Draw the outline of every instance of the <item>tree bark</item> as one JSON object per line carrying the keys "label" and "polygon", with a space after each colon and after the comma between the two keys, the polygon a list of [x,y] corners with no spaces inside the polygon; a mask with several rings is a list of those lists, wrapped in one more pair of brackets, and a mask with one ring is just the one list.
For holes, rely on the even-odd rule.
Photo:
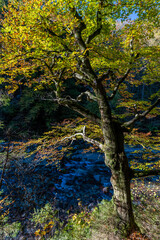
{"label": "tree bark", "polygon": [[128,160],[124,150],[124,139],[123,130],[119,122],[114,120],[112,117],[111,110],[108,102],[106,96],[105,90],[102,84],[98,82],[95,92],[97,99],[101,116],[101,127],[103,132],[104,140],[104,146],[103,150],[105,155],[105,163],[111,170],[112,174],[111,181],[113,188],[114,193],[113,198],[115,209],[119,220],[119,228],[124,231],[125,234],[128,235],[134,230],[138,228],[135,222],[132,208],[131,195],[130,184],[131,176],[131,172],[130,168],[128,164]]}
{"label": "tree bark", "polygon": [[113,130],[115,133],[115,138],[111,141],[115,141],[115,152],[112,152],[112,158],[108,159],[108,155],[105,151],[105,159],[106,165],[110,167],[112,175],[111,180],[112,185],[114,193],[113,196],[113,200],[116,212],[119,219],[119,225],[118,227],[125,231],[126,234],[130,234],[133,230],[138,229],[138,228],[135,222],[133,212],[131,198],[130,182],[131,178],[131,172],[130,168],[128,164],[128,160],[124,150],[124,142],[123,133],[120,127],[120,125],[118,129],[117,124],[113,123]]}
{"label": "tree bark", "polygon": [[115,207],[115,209],[120,220],[122,224],[122,225],[119,226],[123,226],[127,233],[129,233],[133,230],[137,228],[134,218],[133,213],[131,200],[130,181],[130,173],[127,159],[124,152],[117,154],[117,157],[116,162],[117,162],[116,166],[111,168],[112,175],[111,180],[114,192],[113,199]]}

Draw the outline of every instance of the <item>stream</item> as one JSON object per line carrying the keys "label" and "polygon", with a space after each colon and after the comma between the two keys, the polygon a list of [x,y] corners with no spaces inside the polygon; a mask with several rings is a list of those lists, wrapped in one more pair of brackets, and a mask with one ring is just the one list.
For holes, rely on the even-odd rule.
{"label": "stream", "polygon": [[[73,212],[77,211],[79,201],[81,205],[91,210],[104,199],[110,200],[112,198],[113,192],[110,181],[111,173],[104,163],[104,155],[97,151],[84,153],[84,149],[86,149],[90,146],[87,143],[81,142],[78,144],[73,144],[73,151],[67,156],[63,157],[58,169],[57,168],[54,163],[48,164],[47,159],[41,160],[35,159],[35,154],[32,155],[26,158],[23,157],[18,160],[11,160],[5,173],[2,188],[4,196],[8,195],[12,202],[9,215],[10,221],[26,221],[30,218],[30,213],[33,213],[34,209],[39,209],[45,206],[46,203],[54,204],[55,208],[61,211],[65,211],[69,210]],[[141,146],[132,147],[126,145],[125,150],[129,161],[134,158],[133,151],[141,149]],[[139,153],[139,157],[141,160],[141,154]],[[106,187],[108,191],[105,191]]]}

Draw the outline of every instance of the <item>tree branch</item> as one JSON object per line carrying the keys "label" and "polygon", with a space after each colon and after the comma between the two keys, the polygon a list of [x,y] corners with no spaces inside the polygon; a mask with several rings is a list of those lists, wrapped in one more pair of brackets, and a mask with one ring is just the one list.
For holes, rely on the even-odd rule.
{"label": "tree branch", "polygon": [[102,20],[101,11],[99,11],[101,10],[97,11],[97,29],[91,34],[89,36],[86,40],[85,43],[88,44],[97,36],[101,33],[102,27]]}
{"label": "tree branch", "polygon": [[97,76],[93,69],[92,68],[91,64],[90,63],[89,59],[86,55],[83,60],[84,61],[79,62],[77,66],[77,68],[80,73],[74,73],[73,76],[80,81],[82,81],[87,84],[88,84],[93,87],[94,86],[95,86],[97,80]]}
{"label": "tree branch", "polygon": [[99,117],[91,112],[87,109],[79,104],[78,101],[79,100],[74,99],[69,96],[68,96],[64,98],[55,98],[51,96],[49,97],[51,98],[42,98],[42,100],[44,100],[56,102],[61,105],[65,106],[73,110],[86,118],[87,118],[95,123],[99,125],[101,125],[101,122]]}
{"label": "tree branch", "polygon": [[108,100],[112,100],[115,96],[120,86],[125,80],[129,74],[131,70],[131,68],[129,68],[124,75],[119,81],[116,85],[112,93],[108,98]]}
{"label": "tree branch", "polygon": [[128,76],[132,68],[132,65],[139,56],[139,54],[138,52],[135,56],[134,54],[133,41],[134,39],[132,38],[130,42],[130,46],[129,44],[130,50],[130,54],[131,60],[130,58],[130,63],[129,63],[131,67],[129,68],[128,69],[124,75],[119,81],[116,85],[111,95],[111,96],[108,97],[108,100],[112,100],[115,96],[120,86],[125,80]]}
{"label": "tree branch", "polygon": [[65,99],[61,99],[57,100],[59,101],[59,104],[66,106],[77,112],[83,116],[96,123],[99,125],[100,125],[100,119],[94,114],[90,112],[90,111],[79,104],[78,104],[76,100],[72,99],[68,99],[68,101],[65,97]]}
{"label": "tree branch", "polygon": [[132,170],[131,178],[137,178],[151,176],[156,175],[160,175],[160,169],[155,170],[157,169],[153,170],[143,170],[145,171]]}
{"label": "tree branch", "polygon": [[57,37],[61,40],[61,43],[65,50],[66,51],[71,53],[73,51],[70,49],[69,48],[64,42],[62,37],[54,33],[51,29],[47,28],[44,29],[52,36]]}
{"label": "tree branch", "polygon": [[71,12],[75,14],[74,15],[79,21],[78,27],[74,27],[74,28],[73,32],[76,40],[81,50],[84,51],[86,50],[86,45],[83,39],[82,38],[81,32],[86,28],[86,26],[82,18],[78,13],[79,12],[77,12],[75,7],[73,7],[72,9],[71,7]]}
{"label": "tree branch", "polygon": [[156,102],[147,109],[147,110],[140,114],[137,113],[133,119],[129,121],[124,123],[122,126],[127,127],[128,127],[133,124],[137,121],[143,118],[150,112],[151,112],[151,110],[157,106],[160,102],[160,98],[158,98]]}
{"label": "tree branch", "polygon": [[85,129],[87,127],[84,126],[81,133],[77,133],[68,137],[66,137],[63,139],[61,140],[63,141],[68,139],[72,139],[78,137],[76,136],[80,136],[84,139],[83,140],[88,142],[97,146],[102,150],[103,150],[103,144],[102,143],[98,141],[93,139],[86,136]]}
{"label": "tree branch", "polygon": [[77,98],[78,101],[82,101],[83,96],[87,96],[87,100],[90,101],[97,101],[96,95],[95,97],[91,92],[87,91],[84,92],[82,92]]}
{"label": "tree branch", "polygon": [[[86,84],[88,79],[89,82],[89,76],[88,76],[85,74],[83,74],[87,76],[83,76],[83,75],[78,73],[74,73],[73,76],[74,77],[78,80],[81,81],[85,82]],[[81,69],[80,65],[79,67],[78,65],[79,71]]]}
{"label": "tree branch", "polygon": [[110,76],[111,72],[110,68],[109,70],[100,77],[99,76],[98,81],[102,81],[101,82]]}
{"label": "tree branch", "polygon": [[48,28],[43,16],[41,14],[40,16],[44,23],[46,27],[46,29],[44,26],[44,30],[48,32],[51,36],[59,38],[63,47],[64,47],[65,51],[67,51],[71,53],[73,51],[70,49],[69,48],[64,42],[63,39],[63,35],[61,36],[62,35],[58,35],[50,29]]}

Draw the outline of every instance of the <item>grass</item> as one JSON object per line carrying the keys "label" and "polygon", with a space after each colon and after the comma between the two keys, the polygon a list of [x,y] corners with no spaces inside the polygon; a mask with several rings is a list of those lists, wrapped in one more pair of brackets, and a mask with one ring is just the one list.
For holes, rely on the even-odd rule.
{"label": "grass", "polygon": [[68,231],[66,231],[67,227],[62,232],[58,239],[59,240],[67,239],[76,240],[121,240],[125,239],[130,240],[160,240],[160,231],[159,224],[160,220],[159,216],[160,204],[160,194],[159,182],[159,178],[153,182],[151,178],[147,178],[147,182],[145,178],[144,178],[140,180],[133,180],[131,184],[132,197],[133,207],[134,214],[136,222],[139,227],[141,232],[134,232],[127,238],[122,238],[119,231],[115,227],[115,226],[119,220],[116,216],[113,205],[112,201],[103,200],[85,219],[84,217],[84,213],[78,216],[70,221]]}
{"label": "grass", "polygon": [[[152,181],[148,182],[143,179],[141,180],[136,180],[132,181],[131,186],[132,191],[133,209],[135,217],[136,222],[140,229],[142,234],[136,232],[131,234],[127,239],[142,240],[142,239],[147,240],[160,240],[160,230],[159,225],[160,219],[159,215],[160,207],[160,196],[159,198],[160,189],[158,185],[158,181],[153,183]],[[91,237],[87,239],[90,240],[122,240],[122,238],[118,236],[118,231],[113,227],[116,222],[116,217],[113,208],[112,202],[108,203],[107,201],[102,201],[98,210],[93,210],[94,219],[94,223],[91,228]]]}

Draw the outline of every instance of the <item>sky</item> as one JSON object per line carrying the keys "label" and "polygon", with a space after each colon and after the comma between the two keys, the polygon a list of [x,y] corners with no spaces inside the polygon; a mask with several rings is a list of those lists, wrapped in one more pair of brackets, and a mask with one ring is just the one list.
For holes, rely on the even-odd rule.
{"label": "sky", "polygon": [[137,18],[137,15],[138,14],[134,13],[130,15],[131,20],[133,20]]}

